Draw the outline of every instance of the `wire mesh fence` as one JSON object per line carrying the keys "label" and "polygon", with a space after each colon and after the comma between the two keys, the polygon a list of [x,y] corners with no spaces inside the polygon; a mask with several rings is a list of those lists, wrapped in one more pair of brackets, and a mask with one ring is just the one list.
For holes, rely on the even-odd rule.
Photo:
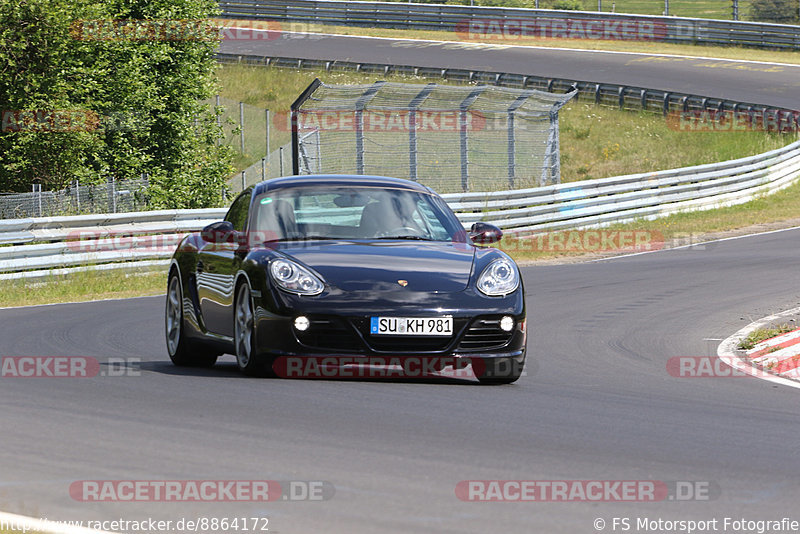
{"label": "wire mesh fence", "polygon": [[441,192],[476,191],[533,187],[560,181],[558,133],[558,110],[576,93],[556,94],[531,89],[525,90],[483,85],[475,86],[424,85],[380,82],[370,85],[341,86],[327,85],[316,80],[292,108],[296,125],[295,172],[302,174],[318,173],[387,175],[421,182]]}
{"label": "wire mesh fence", "polygon": [[288,175],[292,173],[291,150],[291,145],[287,144],[280,147],[250,166],[235,174],[228,182],[228,193],[237,194],[250,186],[265,180]]}
{"label": "wire mesh fence", "polygon": [[65,189],[53,191],[44,191],[39,184],[33,184],[31,193],[20,193],[0,194],[0,219],[40,217],[87,214],[92,213],[115,213],[148,210],[148,199],[147,195],[148,177],[143,175],[140,179],[124,180],[109,180],[106,184],[96,185],[78,185],[77,182]]}
{"label": "wire mesh fence", "polygon": [[235,168],[241,170],[256,164],[260,164],[260,160],[268,155],[273,150],[271,137],[274,133],[271,128],[274,118],[271,110],[254,106],[238,101],[218,96],[206,101],[206,105],[217,108],[220,112],[216,121],[222,130],[222,137],[219,142],[231,146],[235,152],[233,164]]}

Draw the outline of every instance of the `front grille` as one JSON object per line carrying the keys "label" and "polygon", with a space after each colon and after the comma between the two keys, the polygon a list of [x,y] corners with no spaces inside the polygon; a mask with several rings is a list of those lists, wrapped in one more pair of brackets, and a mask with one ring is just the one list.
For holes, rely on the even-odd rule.
{"label": "front grille", "polygon": [[508,344],[513,336],[514,330],[510,332],[503,331],[500,327],[500,318],[495,319],[476,319],[464,335],[458,347],[461,351],[475,351],[501,348]]}
{"label": "front grille", "polygon": [[432,352],[445,350],[452,340],[452,337],[427,337],[405,336],[378,336],[372,335],[366,340],[373,350],[383,352]]}
{"label": "front grille", "polygon": [[319,350],[334,351],[363,352],[364,347],[359,337],[352,327],[343,320],[336,318],[311,318],[309,328],[304,332],[295,332],[299,342],[307,347]]}

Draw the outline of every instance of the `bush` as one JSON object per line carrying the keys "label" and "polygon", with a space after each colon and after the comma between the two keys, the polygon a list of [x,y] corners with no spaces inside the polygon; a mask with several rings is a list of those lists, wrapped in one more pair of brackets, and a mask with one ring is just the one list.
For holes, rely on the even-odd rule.
{"label": "bush", "polygon": [[798,3],[794,0],[752,0],[749,13],[749,18],[754,21],[773,22],[778,23],[791,24],[798,21]]}
{"label": "bush", "polygon": [[[210,110],[200,102],[216,93],[214,49],[218,41],[214,32],[203,34],[203,39],[173,39],[131,38],[110,32],[90,33],[97,21],[166,20],[197,21],[194,27],[216,14],[217,4],[212,0],[20,0],[0,3],[0,66],[0,100],[3,110],[4,127],[0,131],[0,191],[29,191],[31,182],[39,181],[45,189],[61,188],[77,178],[83,183],[104,182],[110,175],[122,180],[149,173],[153,187],[151,202],[157,207],[198,207],[218,204],[226,177],[231,171],[231,149],[214,143],[220,134]],[[82,119],[64,128],[48,122],[35,124],[37,111],[41,120],[48,121],[59,114]]]}

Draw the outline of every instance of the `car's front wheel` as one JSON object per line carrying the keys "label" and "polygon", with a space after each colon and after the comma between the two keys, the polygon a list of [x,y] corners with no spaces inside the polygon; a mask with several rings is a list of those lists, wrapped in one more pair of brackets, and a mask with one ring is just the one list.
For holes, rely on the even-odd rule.
{"label": "car's front wheel", "polygon": [[248,376],[262,376],[270,374],[264,361],[257,353],[255,339],[254,305],[251,291],[247,283],[243,282],[239,287],[236,294],[234,317],[234,336],[235,352],[238,368]]}
{"label": "car's front wheel", "polygon": [[174,365],[181,366],[209,367],[214,365],[218,355],[205,350],[201,347],[191,346],[183,327],[183,299],[181,283],[177,273],[174,269],[169,275],[165,312],[165,323],[166,343],[169,356]]}

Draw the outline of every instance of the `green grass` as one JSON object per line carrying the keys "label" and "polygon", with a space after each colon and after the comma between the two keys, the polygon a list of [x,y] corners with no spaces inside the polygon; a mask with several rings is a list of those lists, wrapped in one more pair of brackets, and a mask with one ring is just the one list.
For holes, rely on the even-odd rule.
{"label": "green grass", "polygon": [[739,343],[738,348],[742,350],[749,350],[762,341],[778,336],[796,329],[796,327],[788,324],[783,324],[781,325],[773,326],[766,328],[760,328],[755,330],[749,334]]}
{"label": "green grass", "polygon": [[166,272],[158,272],[143,274],[127,274],[116,272],[84,271],[65,276],[55,276],[48,279],[27,282],[23,280],[0,281],[0,307],[25,306],[65,302],[76,302],[161,294],[166,292]]}

